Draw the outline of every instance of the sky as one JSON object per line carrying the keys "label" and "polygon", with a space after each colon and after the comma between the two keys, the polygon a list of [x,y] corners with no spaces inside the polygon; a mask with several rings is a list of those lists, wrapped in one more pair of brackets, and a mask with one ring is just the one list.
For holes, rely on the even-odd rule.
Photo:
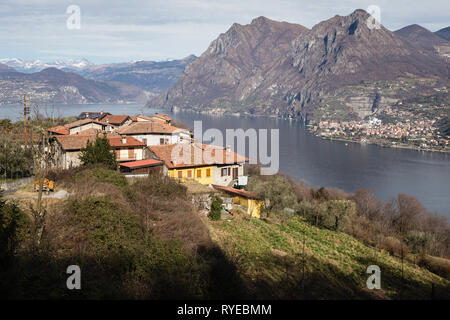
{"label": "sky", "polygon": [[[96,64],[142,60],[155,60],[178,59],[193,54],[199,56],[219,34],[225,32],[233,23],[248,24],[256,17],[263,16],[276,20],[297,23],[309,28],[320,22],[336,15],[348,15],[356,9],[366,9],[371,5],[377,5],[380,9],[380,19],[382,24],[390,30],[396,30],[407,25],[416,23],[434,32],[450,25],[450,1],[446,0],[378,0],[341,0],[337,1],[327,0],[199,0],[75,0],[0,0],[0,58],[19,58],[25,60],[39,59],[46,62],[61,60],[84,58]],[[79,10],[79,20],[75,11],[67,9],[74,4]]]}

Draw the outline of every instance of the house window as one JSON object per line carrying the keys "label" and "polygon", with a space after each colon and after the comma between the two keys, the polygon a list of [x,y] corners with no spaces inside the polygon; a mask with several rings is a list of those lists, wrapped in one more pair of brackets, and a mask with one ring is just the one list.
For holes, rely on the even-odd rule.
{"label": "house window", "polygon": [[128,159],[134,159],[134,149],[128,149]]}
{"label": "house window", "polygon": [[233,168],[233,179],[237,179],[238,175],[238,168]]}
{"label": "house window", "polygon": [[192,170],[188,170],[187,173],[188,178],[191,178],[192,176]]}
{"label": "house window", "polygon": [[221,171],[221,176],[223,177],[228,175],[228,169],[226,168],[222,168]]}
{"label": "house window", "polygon": [[145,138],[143,138],[142,141],[146,146],[147,144],[147,139]]}
{"label": "house window", "polygon": [[199,170],[201,169],[197,170],[197,178],[201,178],[201,170]]}
{"label": "house window", "polygon": [[210,177],[211,175],[211,169],[207,168],[209,169],[206,169],[206,177]]}
{"label": "house window", "polygon": [[178,171],[178,178],[180,178],[181,180],[182,176],[182,171]]}
{"label": "house window", "polygon": [[231,168],[227,168],[227,175],[230,176],[231,174],[231,170],[230,172]]}
{"label": "house window", "polygon": [[160,138],[160,143],[161,145],[168,144],[169,143],[169,139],[167,138]]}

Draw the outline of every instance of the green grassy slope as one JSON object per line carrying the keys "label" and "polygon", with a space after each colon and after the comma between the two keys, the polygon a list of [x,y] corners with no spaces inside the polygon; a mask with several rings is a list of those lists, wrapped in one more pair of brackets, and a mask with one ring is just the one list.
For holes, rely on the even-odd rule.
{"label": "green grassy slope", "polygon": [[[300,298],[313,299],[365,299],[369,298],[394,299],[430,299],[433,293],[435,297],[442,296],[448,289],[450,282],[409,262],[404,261],[404,280],[402,280],[402,267],[401,260],[381,251],[367,246],[347,234],[339,233],[310,226],[299,216],[292,216],[281,223],[252,219],[241,215],[230,221],[207,222],[213,238],[236,265],[239,273],[252,293],[259,298],[290,299]],[[369,290],[366,286],[367,277],[371,276],[365,272],[368,265],[378,265],[381,270],[381,290]]]}

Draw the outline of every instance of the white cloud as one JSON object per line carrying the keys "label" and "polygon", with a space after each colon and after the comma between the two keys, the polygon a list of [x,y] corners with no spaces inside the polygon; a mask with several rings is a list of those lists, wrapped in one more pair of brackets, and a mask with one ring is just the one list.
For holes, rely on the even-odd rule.
{"label": "white cloud", "polygon": [[[297,23],[310,27],[337,14],[346,15],[358,8],[366,9],[371,4],[379,5],[381,9],[381,22],[387,27],[394,30],[413,23],[417,23],[429,28],[433,31],[448,26],[448,14],[450,7],[448,0],[421,1],[363,0],[318,1],[300,0],[153,0],[102,0],[98,1],[84,0],[65,1],[55,0],[2,0],[0,7],[0,44],[3,56],[15,56],[26,59],[40,58],[45,61],[61,54],[60,58],[87,58],[100,63],[118,59],[123,61],[138,59],[150,60],[171,57],[181,58],[192,53],[199,55],[204,51],[212,40],[234,23],[247,24],[254,18],[262,15],[273,19]],[[70,3],[81,7],[81,30],[66,30],[66,8]]]}

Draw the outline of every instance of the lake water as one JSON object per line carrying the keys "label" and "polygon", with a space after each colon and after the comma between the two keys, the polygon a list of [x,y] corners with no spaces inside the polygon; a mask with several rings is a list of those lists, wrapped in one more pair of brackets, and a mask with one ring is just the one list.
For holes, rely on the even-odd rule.
{"label": "lake water", "polygon": [[[213,116],[186,112],[172,113],[172,118],[183,121],[192,128],[194,120],[202,120],[203,131],[209,128],[216,128],[222,130],[225,137],[225,129],[243,128],[268,129],[275,128],[279,129],[280,137],[280,171],[292,175],[299,180],[304,179],[311,186],[324,186],[337,187],[349,192],[353,192],[361,188],[374,190],[379,198],[387,200],[401,192],[411,195],[419,199],[428,210],[443,213],[450,217],[450,154],[443,153],[387,148],[374,145],[364,145],[326,140],[314,136],[307,132],[304,126],[298,122],[272,118],[255,117]],[[144,109],[143,105],[67,105],[54,108],[63,116],[77,115],[82,111],[104,110],[114,114],[128,114],[132,115],[140,113],[151,114],[157,110]],[[0,106],[0,118],[9,118],[13,120],[20,120],[21,106]],[[51,108],[46,108],[48,113]]]}

